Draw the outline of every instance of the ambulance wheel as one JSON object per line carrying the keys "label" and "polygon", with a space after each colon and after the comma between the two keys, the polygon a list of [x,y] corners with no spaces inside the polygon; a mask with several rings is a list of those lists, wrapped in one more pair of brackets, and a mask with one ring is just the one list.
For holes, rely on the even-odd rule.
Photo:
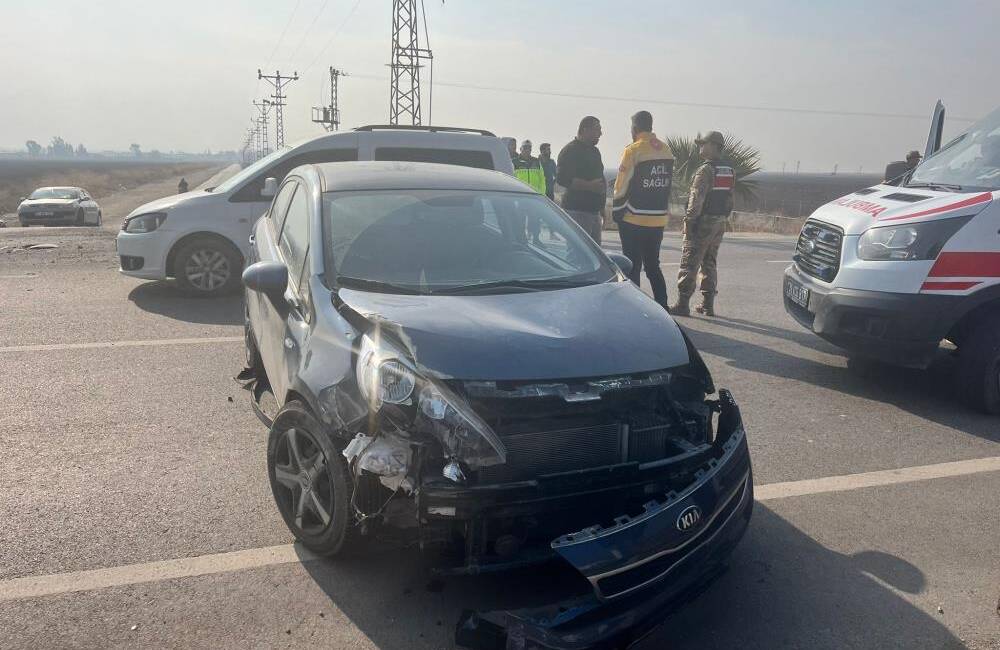
{"label": "ambulance wheel", "polygon": [[990,414],[1000,414],[1000,313],[994,313],[983,318],[972,327],[959,350],[960,361],[959,372],[960,378],[959,385],[964,398],[971,407]]}

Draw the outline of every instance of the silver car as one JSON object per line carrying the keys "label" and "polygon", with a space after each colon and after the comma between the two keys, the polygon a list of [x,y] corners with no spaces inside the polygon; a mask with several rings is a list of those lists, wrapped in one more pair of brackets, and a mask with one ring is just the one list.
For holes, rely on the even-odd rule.
{"label": "silver car", "polygon": [[102,210],[85,189],[77,187],[43,187],[35,190],[28,197],[23,198],[17,209],[18,218],[22,226],[39,225],[59,225],[100,226],[102,222]]}

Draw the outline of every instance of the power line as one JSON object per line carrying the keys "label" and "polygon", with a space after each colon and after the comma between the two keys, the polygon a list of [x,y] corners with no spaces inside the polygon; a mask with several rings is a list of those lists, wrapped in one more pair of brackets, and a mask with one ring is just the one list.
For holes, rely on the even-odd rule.
{"label": "power line", "polygon": [[[928,119],[927,115],[838,110],[834,109],[815,109],[798,107],[764,106],[696,102],[662,100],[658,99],[547,91],[530,89],[480,85],[455,82],[438,81],[434,82],[436,86],[442,86],[473,90],[579,99],[664,105],[693,108],[713,108],[727,110],[738,110],[762,112],[775,112],[853,117],[868,117],[898,119]],[[375,75],[354,74],[354,78],[380,81],[384,81],[387,77]],[[949,116],[950,121],[975,122],[976,118]]]}
{"label": "power line", "polygon": [[265,63],[265,67],[273,60],[285,37],[291,24],[292,23],[301,3],[301,0],[297,0],[292,12],[277,42],[271,54]]}
{"label": "power line", "polygon": [[314,67],[328,48],[342,31],[353,16],[361,3],[361,0],[356,0],[348,14],[336,30],[332,33],[330,37],[314,58],[310,64],[303,69],[304,74]]}
{"label": "power line", "polygon": [[314,17],[308,28],[306,29],[294,50],[288,60],[293,63],[306,40],[306,39],[316,24],[321,15],[325,12],[330,0],[324,0],[322,5]]}

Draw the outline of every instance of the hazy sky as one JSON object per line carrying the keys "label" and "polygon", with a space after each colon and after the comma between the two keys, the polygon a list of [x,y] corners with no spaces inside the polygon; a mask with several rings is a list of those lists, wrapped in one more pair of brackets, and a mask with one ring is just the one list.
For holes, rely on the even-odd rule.
{"label": "hazy sky", "polygon": [[[501,135],[551,141],[556,149],[572,138],[581,115],[600,116],[606,134],[601,146],[607,165],[614,166],[628,137],[628,115],[642,107],[652,111],[660,136],[716,129],[735,133],[761,149],[766,167],[811,170],[878,170],[910,148],[923,149],[931,108],[940,97],[953,117],[979,118],[1000,104],[996,70],[1000,1],[863,1],[621,2],[590,0],[426,0],[437,82],[624,98],[614,101],[435,86],[433,123],[487,128]],[[255,79],[257,67],[299,72],[301,79],[289,86],[285,137],[290,142],[322,131],[310,122],[310,106],[326,103],[329,64],[358,75],[341,81],[344,126],[387,121],[391,0],[131,0],[0,0],[4,36],[0,41],[0,148],[20,148],[29,137],[45,144],[54,134],[92,149],[126,149],[133,141],[148,149],[201,151],[238,148],[249,124],[252,99],[264,95],[268,85]],[[651,101],[918,115],[916,119],[680,106]],[[952,120],[947,131],[953,133],[969,124]]]}

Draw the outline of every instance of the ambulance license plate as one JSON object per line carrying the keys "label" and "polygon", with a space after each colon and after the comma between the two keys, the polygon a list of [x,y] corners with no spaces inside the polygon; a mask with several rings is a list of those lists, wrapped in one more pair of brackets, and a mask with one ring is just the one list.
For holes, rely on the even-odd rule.
{"label": "ambulance license plate", "polygon": [[784,294],[789,300],[802,307],[808,309],[810,290],[790,278],[786,278],[784,288]]}

